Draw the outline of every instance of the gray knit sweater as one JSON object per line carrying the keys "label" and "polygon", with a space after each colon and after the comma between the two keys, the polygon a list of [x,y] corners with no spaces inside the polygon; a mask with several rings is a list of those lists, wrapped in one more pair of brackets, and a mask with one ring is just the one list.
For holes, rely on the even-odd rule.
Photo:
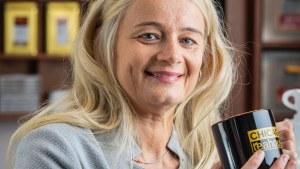
{"label": "gray knit sweater", "polygon": [[[114,139],[114,133],[92,134],[90,129],[75,127],[67,124],[59,123],[56,123],[50,124],[35,129],[29,133],[23,138],[18,146],[16,153],[15,169],[127,169],[131,168],[136,169],[142,169],[142,168],[132,163],[130,152],[135,156],[140,154],[141,150],[137,144],[135,144],[133,151],[123,152],[117,158],[118,145],[112,143]],[[174,129],[168,143],[167,147],[179,157],[180,165],[179,169],[189,168],[187,165],[188,159],[186,155],[183,151],[179,143],[177,135]]]}

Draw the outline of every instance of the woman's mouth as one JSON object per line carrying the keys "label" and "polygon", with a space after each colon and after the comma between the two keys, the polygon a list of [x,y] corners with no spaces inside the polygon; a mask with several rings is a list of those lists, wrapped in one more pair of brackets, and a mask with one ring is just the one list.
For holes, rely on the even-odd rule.
{"label": "woman's mouth", "polygon": [[145,71],[145,74],[152,77],[157,79],[158,80],[162,82],[169,83],[173,83],[179,80],[183,75],[184,74],[174,72],[162,71],[157,71],[153,72],[149,71]]}

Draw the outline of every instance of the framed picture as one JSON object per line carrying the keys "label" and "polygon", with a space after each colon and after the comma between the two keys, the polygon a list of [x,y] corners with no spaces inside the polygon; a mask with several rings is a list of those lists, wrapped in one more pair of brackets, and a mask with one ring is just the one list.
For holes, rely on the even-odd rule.
{"label": "framed picture", "polygon": [[72,49],[72,45],[77,33],[79,27],[80,7],[79,2],[49,2],[47,5],[47,22],[46,39],[47,37],[46,44],[46,53],[50,55],[59,55],[63,56],[66,55],[70,55]]}
{"label": "framed picture", "polygon": [[270,50],[268,51],[263,51],[262,55],[261,74],[261,106],[265,108],[269,108],[273,110],[275,116],[285,116],[281,113],[293,113],[292,110],[284,106],[281,100],[283,93],[287,90],[295,88],[300,88],[300,50],[294,51],[288,50],[290,51],[279,51],[275,50],[275,51]]}
{"label": "framed picture", "polygon": [[6,54],[19,55],[29,55],[36,56],[38,52],[37,45],[37,23],[38,11],[37,4],[33,2],[6,2],[4,10],[5,10],[4,15],[5,22],[4,31],[4,39],[5,44],[4,47],[4,51]]}
{"label": "framed picture", "polygon": [[263,10],[262,33],[262,41],[267,43],[269,42],[273,42],[300,41],[300,0],[263,0]]}

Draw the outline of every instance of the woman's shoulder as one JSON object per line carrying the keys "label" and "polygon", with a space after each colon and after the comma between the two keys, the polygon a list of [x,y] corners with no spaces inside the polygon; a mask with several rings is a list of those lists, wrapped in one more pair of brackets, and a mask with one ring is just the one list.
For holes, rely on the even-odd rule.
{"label": "woman's shoulder", "polygon": [[89,132],[90,131],[89,129],[80,127],[65,123],[49,123],[51,124],[47,124],[34,129],[27,134],[28,135],[44,135],[46,132],[47,134],[51,133],[59,135],[66,136],[76,134],[82,134],[85,130],[85,132]]}
{"label": "woman's shoulder", "polygon": [[[59,143],[59,142],[67,144],[73,144],[79,141],[84,141],[81,139],[86,139],[88,135],[89,136],[92,136],[91,131],[90,129],[75,126],[65,123],[53,123],[51,124],[47,124],[39,127],[29,132],[22,138],[21,142],[27,140],[31,142],[33,141],[37,143],[49,143],[54,142]],[[89,137],[92,138],[94,137]]]}
{"label": "woman's shoulder", "polygon": [[[90,129],[78,127],[69,124],[63,123],[54,123],[52,124],[48,124],[37,128],[33,130],[28,133],[21,139],[16,152],[16,168],[22,168],[38,166],[38,167],[51,168],[57,168],[56,164],[63,168],[72,168],[78,166],[87,165],[84,167],[92,168],[97,168],[102,163],[93,163],[94,156],[99,157],[98,161],[104,161],[103,156],[101,151],[97,145],[96,140]],[[91,165],[98,166],[96,167],[92,167]]]}
{"label": "woman's shoulder", "polygon": [[54,149],[62,151],[72,151],[74,150],[79,151],[83,151],[87,146],[92,147],[97,145],[96,140],[91,130],[87,128],[80,127],[71,125],[66,123],[53,123],[51,124],[47,124],[39,127],[29,132],[21,139],[18,147],[30,147],[44,149],[42,148],[47,147],[47,150],[52,150]]}

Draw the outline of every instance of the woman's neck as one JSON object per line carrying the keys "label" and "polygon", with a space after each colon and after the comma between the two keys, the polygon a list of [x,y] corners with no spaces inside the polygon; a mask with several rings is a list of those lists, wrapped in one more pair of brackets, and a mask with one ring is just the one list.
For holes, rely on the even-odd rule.
{"label": "woman's neck", "polygon": [[137,141],[142,151],[140,155],[136,156],[133,160],[136,164],[146,169],[171,168],[178,168],[179,164],[178,157],[168,150],[167,145],[173,130],[173,121],[174,111],[171,111],[163,113],[152,113],[136,114],[136,123],[138,134]]}
{"label": "woman's neck", "polygon": [[172,132],[173,126],[173,113],[168,115],[164,114],[163,116],[155,114],[146,116],[137,116],[137,126],[139,138],[138,139],[138,143],[143,153],[143,155],[156,157],[159,156],[167,151],[167,150],[166,146],[168,142]]}

